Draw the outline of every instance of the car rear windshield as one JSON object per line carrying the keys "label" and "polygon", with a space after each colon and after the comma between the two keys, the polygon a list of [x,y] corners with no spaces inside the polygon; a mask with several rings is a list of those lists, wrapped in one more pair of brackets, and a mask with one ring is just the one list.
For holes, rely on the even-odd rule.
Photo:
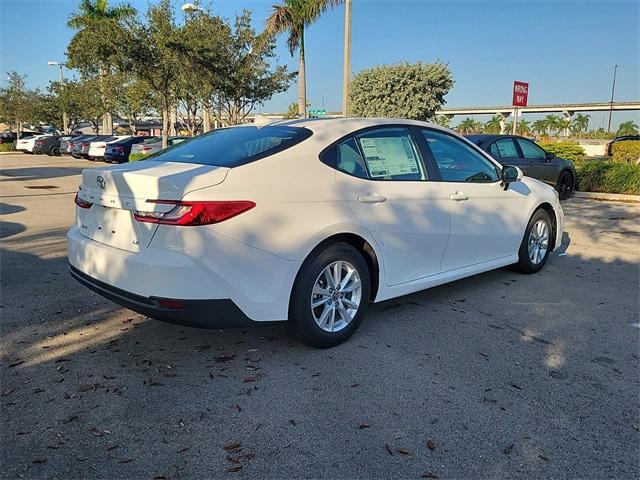
{"label": "car rear windshield", "polygon": [[286,126],[267,126],[261,127],[247,126],[219,129],[180,143],[154,155],[149,161],[159,161],[191,163],[233,168],[272,155],[291,147],[311,136],[311,131],[305,128]]}

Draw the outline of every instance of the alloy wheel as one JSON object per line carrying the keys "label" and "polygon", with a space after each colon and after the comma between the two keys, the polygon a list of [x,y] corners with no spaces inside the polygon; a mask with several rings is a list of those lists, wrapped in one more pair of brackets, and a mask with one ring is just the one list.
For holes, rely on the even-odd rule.
{"label": "alloy wheel", "polygon": [[362,282],[357,270],[351,263],[344,261],[335,261],[324,268],[315,281],[311,297],[311,311],[317,326],[325,332],[334,333],[342,330],[348,326],[356,315],[360,306],[362,295]]}
{"label": "alloy wheel", "polygon": [[528,252],[529,258],[534,265],[539,264],[545,258],[549,245],[549,228],[547,223],[543,220],[538,220],[533,226],[530,232],[528,242]]}

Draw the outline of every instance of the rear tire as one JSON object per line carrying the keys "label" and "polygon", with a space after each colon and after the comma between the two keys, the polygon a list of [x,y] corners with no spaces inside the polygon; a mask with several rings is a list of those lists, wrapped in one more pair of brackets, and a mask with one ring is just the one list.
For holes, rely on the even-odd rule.
{"label": "rear tire", "polygon": [[304,263],[298,275],[293,288],[290,306],[289,324],[293,334],[304,343],[317,348],[329,348],[344,342],[356,331],[363,319],[369,303],[371,288],[370,272],[362,254],[352,246],[346,243],[337,243],[323,250],[313,253]]}
{"label": "rear tire", "polygon": [[59,147],[55,147],[55,146],[51,148],[50,153],[53,156],[60,156],[60,151]]}
{"label": "rear tire", "polygon": [[514,269],[522,273],[530,274],[539,272],[547,261],[551,250],[553,230],[549,214],[544,210],[540,208],[532,216],[525,231],[518,254],[520,260],[514,265]]}

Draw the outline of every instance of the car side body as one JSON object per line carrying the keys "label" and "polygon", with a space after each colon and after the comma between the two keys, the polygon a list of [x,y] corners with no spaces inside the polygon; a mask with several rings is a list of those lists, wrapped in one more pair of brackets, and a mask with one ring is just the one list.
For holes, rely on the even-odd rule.
{"label": "car side body", "polygon": [[[370,299],[375,303],[518,262],[528,222],[540,210],[550,217],[549,251],[560,247],[565,219],[555,191],[540,181],[525,177],[506,184],[500,177],[501,167],[493,158],[450,130],[418,121],[395,119],[333,119],[329,120],[295,120],[272,125],[302,130],[303,139],[282,149],[276,147],[232,166],[211,165],[191,158],[211,158],[205,147],[214,132],[188,141],[141,162],[85,170],[77,197],[76,222],[68,235],[68,257],[73,277],[106,297],[152,317],[188,325],[222,327],[287,320],[290,316],[296,283],[309,260],[330,244],[349,244],[365,258],[371,275]],[[345,149],[355,139],[372,152],[381,141],[387,150],[409,155],[419,166],[388,181],[384,172],[369,174],[358,169],[358,158]],[[210,225],[182,227],[168,224],[163,219],[181,205],[203,204],[209,202],[249,205],[236,216]],[[467,152],[472,161],[479,160],[489,173],[473,173],[473,167],[448,168],[446,155],[435,162],[433,147],[440,142]],[[462,179],[470,173],[479,183]],[[250,125],[233,129],[257,129]],[[380,164],[374,155],[366,158]]]}
{"label": "car side body", "polygon": [[568,198],[574,190],[576,177],[575,167],[571,161],[558,157],[551,153],[546,151],[529,138],[515,135],[485,135],[470,135],[466,137],[502,164],[516,166],[521,169],[526,176],[540,180],[557,189],[562,199]]}

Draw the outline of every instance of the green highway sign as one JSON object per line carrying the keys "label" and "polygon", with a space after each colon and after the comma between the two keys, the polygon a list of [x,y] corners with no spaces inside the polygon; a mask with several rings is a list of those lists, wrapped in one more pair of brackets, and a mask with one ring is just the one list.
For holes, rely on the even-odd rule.
{"label": "green highway sign", "polygon": [[325,109],[309,109],[308,112],[308,116],[311,118],[318,118],[325,117],[327,113]]}

